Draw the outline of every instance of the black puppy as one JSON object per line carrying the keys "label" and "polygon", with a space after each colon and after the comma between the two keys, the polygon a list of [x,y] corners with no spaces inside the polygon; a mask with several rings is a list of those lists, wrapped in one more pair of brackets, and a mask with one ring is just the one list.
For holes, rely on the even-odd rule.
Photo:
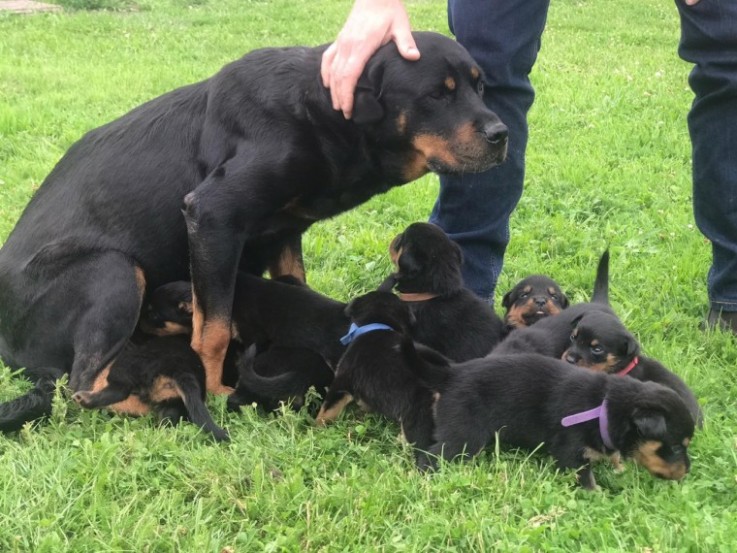
{"label": "black puppy", "polygon": [[523,279],[502,297],[502,305],[506,311],[504,321],[508,330],[530,326],[545,317],[556,315],[569,306],[569,300],[555,281],[544,275],[532,275]]}
{"label": "black puppy", "polygon": [[[454,365],[438,356],[432,361],[428,355],[419,356],[412,348],[404,347],[406,359],[425,385],[440,392],[435,408],[435,442],[429,449],[430,454],[451,460],[461,455],[476,455],[498,435],[501,442],[516,447],[535,449],[542,443],[561,469],[578,469],[579,484],[591,490],[597,486],[589,462],[620,452],[624,458],[632,457],[656,477],[679,480],[684,477],[690,466],[687,449],[694,432],[693,420],[685,403],[675,392],[659,384],[618,377],[579,368],[558,360],[534,354],[493,356]],[[436,461],[431,457],[428,461],[431,465]]]}
{"label": "black puppy", "polygon": [[312,386],[320,397],[324,396],[327,389],[333,380],[334,374],[322,357],[313,351],[305,348],[288,348],[273,346],[259,353],[256,344],[252,344],[238,362],[239,377],[236,390],[228,398],[228,410],[237,411],[241,405],[257,404],[271,411],[278,409],[280,403],[288,403],[293,409],[299,409],[304,406],[306,393]]}
{"label": "black puppy", "polygon": [[587,313],[577,320],[571,336],[569,346],[562,356],[564,361],[583,367],[621,376],[629,376],[642,381],[650,381],[665,385],[680,395],[688,407],[697,425],[702,426],[703,414],[695,396],[683,380],[656,360],[639,354],[639,345],[634,336],[613,321],[611,315],[601,312]]}
{"label": "black puppy", "polygon": [[111,407],[111,410],[142,415],[152,410],[162,417],[176,421],[180,418],[187,418],[220,441],[229,439],[228,433],[214,422],[205,404],[205,371],[200,359],[190,346],[188,336],[173,335],[153,338],[139,345],[128,344],[109,369],[104,369],[97,377],[91,390],[77,391],[72,398],[85,408]]}
{"label": "black puppy", "polygon": [[531,326],[519,328],[510,334],[492,351],[492,355],[500,355],[522,353],[535,353],[560,359],[569,345],[571,333],[581,317],[591,312],[602,312],[611,316],[611,323],[625,333],[627,332],[609,305],[608,290],[609,254],[608,250],[603,253],[598,263],[591,303],[581,303],[570,306],[553,317],[544,317]]}
{"label": "black puppy", "polygon": [[461,272],[462,256],[460,248],[437,226],[427,223],[413,223],[392,240],[389,249],[396,271],[378,289],[386,291],[396,287],[401,299],[407,303],[416,321],[411,333],[415,340],[432,348],[455,361],[462,361],[486,355],[502,338],[505,332],[503,323],[491,306],[464,287]]}
{"label": "black puppy", "polygon": [[[281,401],[290,401],[295,408],[302,406],[307,389],[313,385],[319,394],[330,384],[334,373],[321,354],[326,354],[335,366],[344,349],[337,342],[348,320],[342,313],[345,305],[311,291],[291,276],[280,277],[271,281],[243,274],[239,278],[235,295],[237,304],[233,321],[233,339],[224,366],[224,382],[229,383],[232,370],[236,371],[237,387],[228,399],[228,410],[237,411],[241,406],[255,403],[269,410],[277,409]],[[190,282],[180,281],[159,287],[152,293],[148,304],[143,310],[139,325],[143,331],[159,336],[175,333],[192,331],[192,293]],[[335,348],[310,349],[316,342],[308,340],[301,341],[307,334],[320,336],[318,328],[335,315],[339,318],[334,332],[324,339],[336,341]],[[290,287],[298,287],[305,292],[283,292]],[[241,356],[244,344],[250,348]]]}
{"label": "black puppy", "polygon": [[417,376],[407,365],[400,347],[401,342],[409,342],[408,348],[413,348],[409,330],[413,322],[411,312],[394,294],[376,291],[354,299],[348,306],[346,310],[352,321],[350,331],[341,341],[348,346],[338,366],[334,380],[329,389],[317,418],[317,424],[324,425],[335,419],[353,399],[366,408],[400,423],[405,439],[416,447],[418,460],[431,442],[433,425],[432,416],[433,392],[419,384]]}

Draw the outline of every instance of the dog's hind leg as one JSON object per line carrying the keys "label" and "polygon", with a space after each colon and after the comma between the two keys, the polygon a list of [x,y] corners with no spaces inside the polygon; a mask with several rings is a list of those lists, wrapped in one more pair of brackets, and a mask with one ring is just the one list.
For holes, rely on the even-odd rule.
{"label": "dog's hind leg", "polygon": [[319,426],[323,426],[337,418],[342,412],[345,407],[353,400],[353,396],[348,390],[348,386],[337,377],[326,394],[325,399],[316,418],[316,422]]}
{"label": "dog's hind leg", "polygon": [[27,422],[45,417],[51,414],[53,397],[56,381],[64,374],[62,370],[48,368],[35,370],[33,375],[25,374],[35,381],[35,387],[19,398],[0,404],[0,432],[10,432],[18,430]]}
{"label": "dog's hind leg", "polygon": [[71,290],[72,295],[76,292],[81,307],[76,308],[73,339],[74,356],[70,376],[70,386],[73,391],[90,390],[97,374],[112,363],[135,330],[145,290],[145,280],[143,272],[130,258],[117,252],[106,252],[91,257],[84,263],[79,263],[71,277],[76,276],[76,290]]}

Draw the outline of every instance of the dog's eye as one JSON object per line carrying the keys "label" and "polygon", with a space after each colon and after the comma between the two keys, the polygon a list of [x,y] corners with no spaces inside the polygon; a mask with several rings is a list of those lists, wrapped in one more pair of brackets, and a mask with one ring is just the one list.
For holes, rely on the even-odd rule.
{"label": "dog's eye", "polygon": [[571,342],[575,342],[576,338],[576,334],[575,333],[570,335],[570,340]]}
{"label": "dog's eye", "polygon": [[524,292],[519,295],[520,300],[521,299],[524,299],[528,297],[530,293]]}
{"label": "dog's eye", "polygon": [[556,294],[551,294],[551,299],[556,300],[558,300],[558,295]]}
{"label": "dog's eye", "polygon": [[437,89],[429,94],[429,97],[435,100],[437,100],[441,99],[446,95],[447,91],[447,89]]}
{"label": "dog's eye", "polygon": [[591,346],[591,352],[595,355],[600,355],[604,353],[604,349],[599,345],[594,345],[596,346]]}
{"label": "dog's eye", "polygon": [[480,96],[483,96],[484,92],[484,83],[480,78],[477,84],[477,91]]}

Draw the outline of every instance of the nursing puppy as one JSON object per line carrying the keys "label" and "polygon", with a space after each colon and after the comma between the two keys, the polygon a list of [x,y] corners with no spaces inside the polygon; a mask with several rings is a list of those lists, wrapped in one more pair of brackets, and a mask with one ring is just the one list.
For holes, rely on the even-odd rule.
{"label": "nursing puppy", "polygon": [[531,326],[542,318],[559,314],[564,309],[568,307],[569,301],[557,283],[552,279],[544,275],[532,275],[523,279],[502,297],[502,305],[505,310],[504,321],[508,330]]}
{"label": "nursing puppy", "polygon": [[697,425],[701,426],[703,422],[703,414],[695,396],[683,380],[656,360],[640,354],[639,345],[634,336],[612,321],[612,316],[601,312],[592,312],[584,315],[576,321],[568,347],[562,356],[563,360],[571,364],[620,376],[628,376],[641,381],[651,381],[667,386],[679,394],[688,407]]}
{"label": "nursing puppy", "polygon": [[196,353],[191,349],[188,335],[174,335],[152,338],[140,345],[127,344],[110,368],[103,370],[97,377],[91,390],[79,391],[72,396],[82,407],[90,409],[108,407],[115,411],[142,415],[154,410],[162,418],[176,421],[180,418],[188,419],[220,441],[229,439],[228,433],[214,422],[205,403],[206,391],[204,367]]}
{"label": "nursing puppy", "polygon": [[353,324],[349,333],[342,341],[348,346],[339,363],[334,380],[329,389],[317,418],[317,424],[322,426],[335,419],[353,399],[366,408],[400,423],[406,440],[415,446],[418,462],[431,442],[433,425],[432,416],[433,392],[419,384],[416,374],[406,365],[405,357],[400,348],[400,343],[408,341],[410,350],[413,345],[409,334],[413,318],[407,306],[391,293],[376,291],[354,299],[348,306],[346,310]]}
{"label": "nursing puppy", "polygon": [[460,248],[437,226],[427,223],[413,223],[393,239],[389,247],[390,255],[397,270],[378,289],[387,291],[396,288],[401,299],[408,305],[416,321],[412,331],[413,340],[431,347],[454,361],[462,361],[487,355],[505,334],[504,325],[491,306],[464,287],[461,272],[462,256]]}
{"label": "nursing puppy", "polygon": [[561,469],[577,469],[580,486],[593,490],[596,485],[590,462],[620,452],[624,458],[633,458],[657,478],[681,480],[690,468],[687,449],[694,432],[693,420],[685,403],[675,392],[659,384],[618,377],[579,368],[555,359],[533,354],[492,356],[454,365],[438,356],[418,355],[413,348],[404,347],[407,361],[424,384],[440,394],[435,407],[435,442],[429,449],[428,466],[435,466],[435,455],[450,461],[459,456],[474,456],[494,440],[497,432],[501,442],[514,447],[534,449],[543,444],[546,451],[553,456]]}

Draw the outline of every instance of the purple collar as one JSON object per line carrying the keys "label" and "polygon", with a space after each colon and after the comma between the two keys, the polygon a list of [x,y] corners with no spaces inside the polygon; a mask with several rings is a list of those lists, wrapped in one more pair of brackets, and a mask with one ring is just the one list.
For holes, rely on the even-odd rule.
{"label": "purple collar", "polygon": [[561,421],[562,426],[567,427],[590,421],[595,419],[599,419],[599,427],[600,435],[605,446],[609,449],[613,450],[617,449],[612,443],[608,427],[607,401],[605,398],[601,405],[595,408],[589,410],[564,417]]}

